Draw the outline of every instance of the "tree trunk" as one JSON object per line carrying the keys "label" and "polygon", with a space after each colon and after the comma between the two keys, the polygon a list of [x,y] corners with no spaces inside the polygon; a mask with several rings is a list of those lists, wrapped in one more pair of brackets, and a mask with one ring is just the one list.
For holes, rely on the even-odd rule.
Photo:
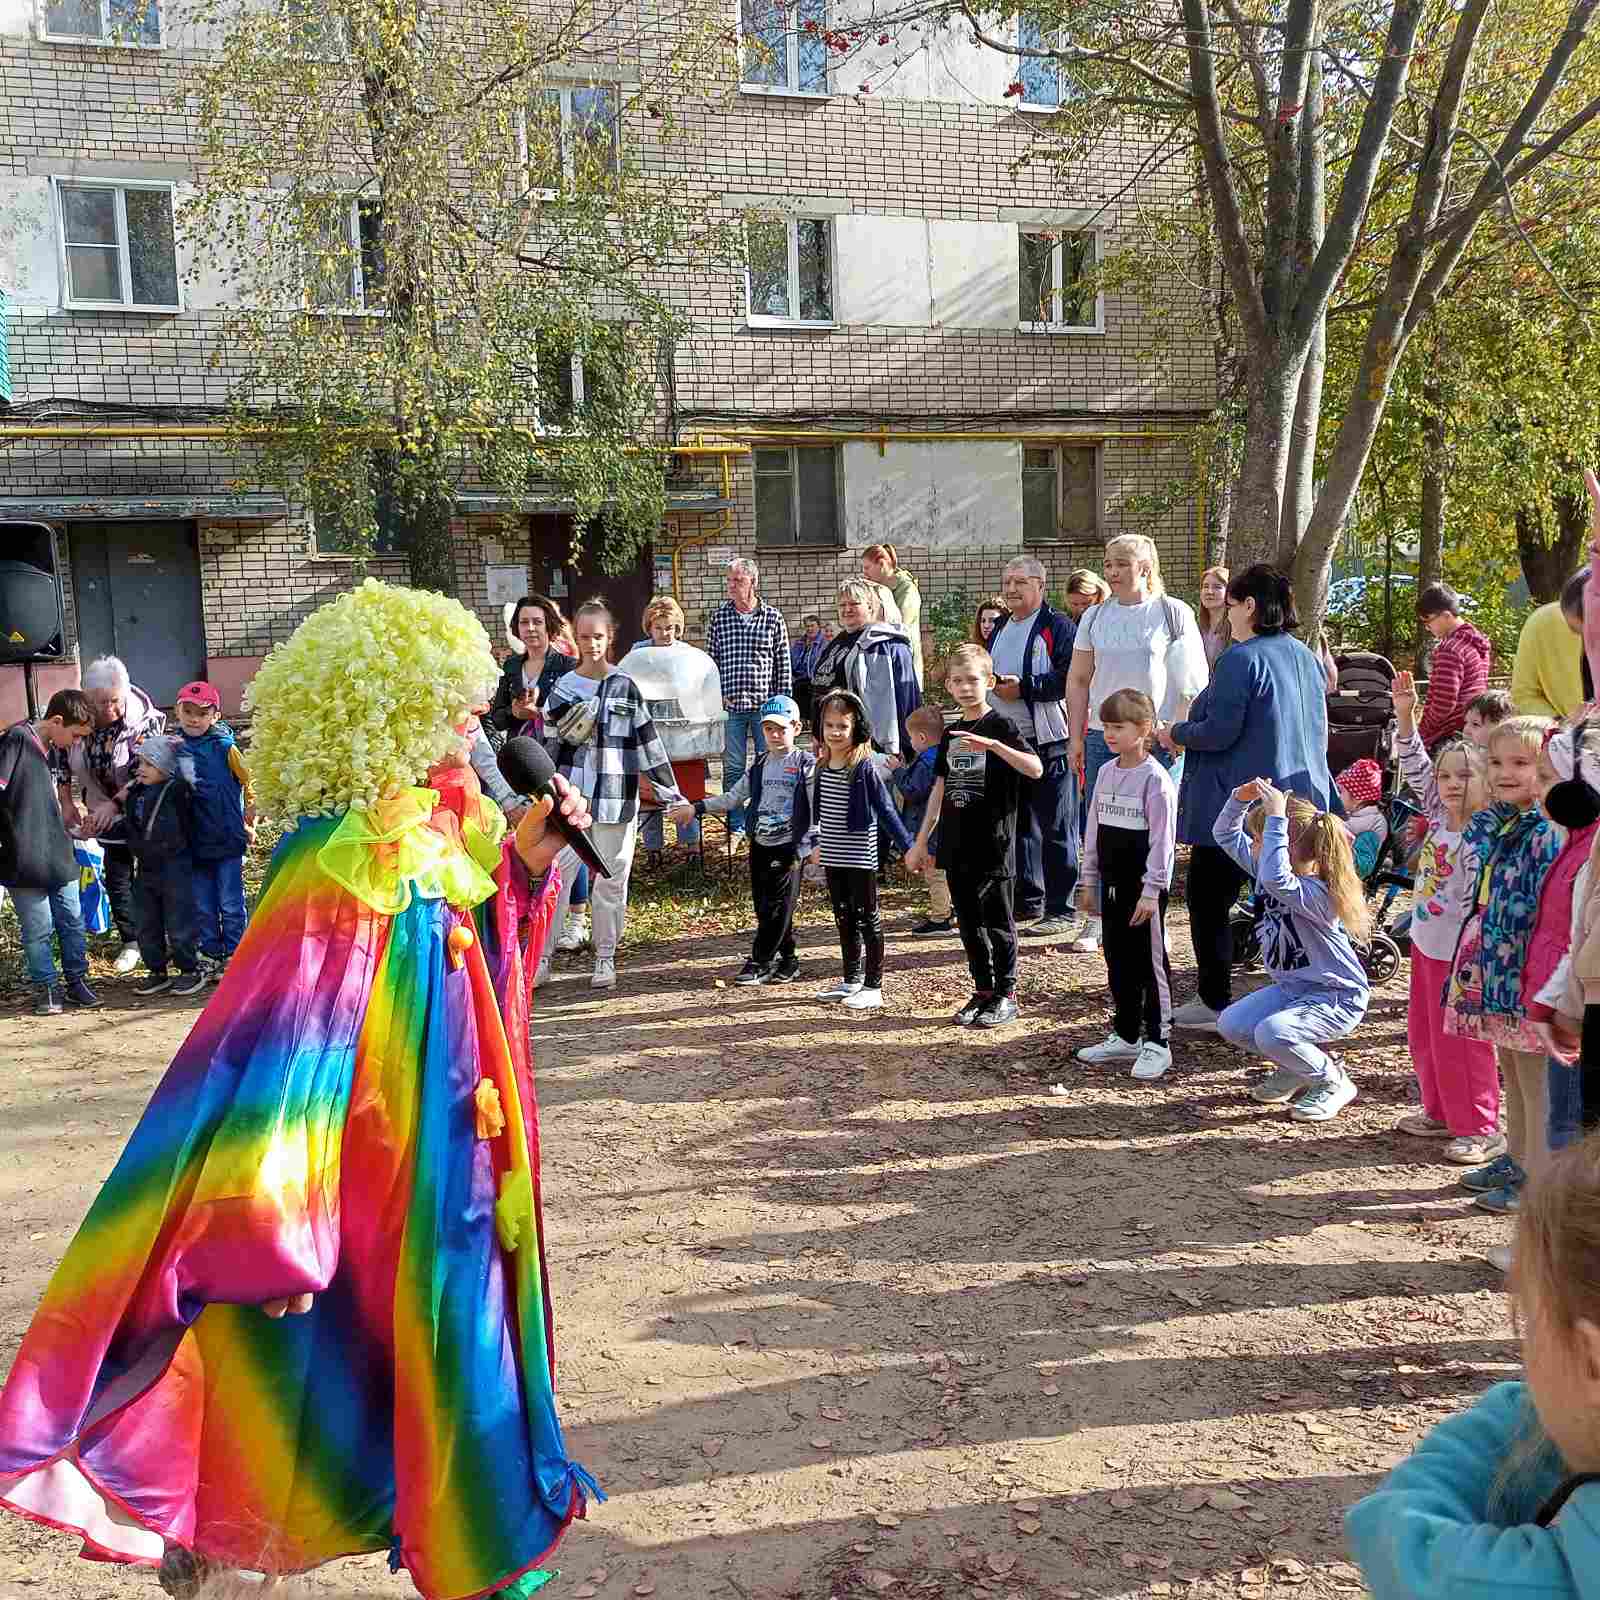
{"label": "tree trunk", "polygon": [[1277,563],[1291,438],[1298,399],[1301,363],[1261,362],[1252,357],[1248,381],[1245,448],[1233,504],[1228,551],[1229,568],[1234,574],[1258,562]]}
{"label": "tree trunk", "polygon": [[[1419,554],[1415,593],[1419,597],[1425,588],[1442,580],[1442,552],[1444,532],[1444,500],[1446,429],[1441,386],[1436,380],[1426,380],[1424,384],[1423,453],[1419,516]],[[1415,667],[1419,674],[1425,673],[1436,642],[1418,620],[1415,635]]]}
{"label": "tree trunk", "polygon": [[1578,568],[1587,545],[1589,524],[1586,496],[1563,491],[1553,496],[1550,521],[1554,522],[1554,539],[1547,537],[1547,521],[1538,506],[1522,506],[1516,513],[1516,530],[1519,559],[1534,603],[1543,604],[1558,599],[1565,582]]}

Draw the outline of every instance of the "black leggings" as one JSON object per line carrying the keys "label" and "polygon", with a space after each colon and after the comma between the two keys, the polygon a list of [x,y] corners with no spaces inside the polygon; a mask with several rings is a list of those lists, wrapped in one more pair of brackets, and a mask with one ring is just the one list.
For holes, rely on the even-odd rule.
{"label": "black leggings", "polygon": [[1191,850],[1186,883],[1186,897],[1197,970],[1199,999],[1218,1013],[1232,1002],[1232,932],[1229,919],[1236,899],[1248,877],[1218,845],[1194,845]]}
{"label": "black leggings", "polygon": [[826,878],[828,890],[838,929],[846,979],[852,981],[862,978],[863,948],[865,955],[865,987],[881,989],[885,946],[879,915],[877,874],[871,869],[826,867]]}

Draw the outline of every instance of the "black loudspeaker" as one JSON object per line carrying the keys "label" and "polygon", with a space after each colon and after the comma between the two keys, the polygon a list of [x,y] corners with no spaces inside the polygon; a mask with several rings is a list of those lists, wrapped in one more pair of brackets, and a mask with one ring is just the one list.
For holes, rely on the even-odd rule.
{"label": "black loudspeaker", "polygon": [[0,664],[58,661],[67,655],[62,582],[56,564],[53,531],[45,523],[0,521]]}

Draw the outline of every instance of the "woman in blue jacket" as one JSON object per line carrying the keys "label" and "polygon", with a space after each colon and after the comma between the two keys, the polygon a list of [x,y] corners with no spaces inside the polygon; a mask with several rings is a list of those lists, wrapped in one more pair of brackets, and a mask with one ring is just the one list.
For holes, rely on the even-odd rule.
{"label": "woman in blue jacket", "polygon": [[1346,1515],[1346,1538],[1376,1600],[1600,1600],[1600,1217],[1600,1140],[1592,1138],[1553,1157],[1524,1190],[1514,1255],[1514,1283],[1522,1334],[1525,1381],[1495,1385],[1469,1410],[1438,1425],[1374,1493],[1359,1501]]}
{"label": "woman in blue jacket", "polygon": [[1178,840],[1191,846],[1186,895],[1198,975],[1197,996],[1174,1011],[1174,1025],[1210,1029],[1232,1000],[1230,912],[1247,878],[1215,841],[1212,830],[1234,789],[1261,777],[1327,811],[1343,814],[1327,765],[1326,678],[1317,657],[1290,634],[1299,624],[1290,580],[1264,562],[1235,575],[1227,586],[1227,615],[1235,645],[1218,658],[1210,685],[1194,701],[1188,718],[1166,729],[1162,742],[1186,755],[1179,807]]}

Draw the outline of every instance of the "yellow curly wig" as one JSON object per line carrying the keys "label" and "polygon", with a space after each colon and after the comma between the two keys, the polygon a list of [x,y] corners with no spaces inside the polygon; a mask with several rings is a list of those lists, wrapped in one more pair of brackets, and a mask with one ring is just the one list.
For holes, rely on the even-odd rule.
{"label": "yellow curly wig", "polygon": [[472,709],[488,698],[500,672],[480,621],[458,601],[429,592],[368,581],[311,614],[261,665],[247,694],[255,725],[249,764],[263,810],[284,818],[367,808],[406,787],[421,784],[430,768],[460,739],[456,731]]}

